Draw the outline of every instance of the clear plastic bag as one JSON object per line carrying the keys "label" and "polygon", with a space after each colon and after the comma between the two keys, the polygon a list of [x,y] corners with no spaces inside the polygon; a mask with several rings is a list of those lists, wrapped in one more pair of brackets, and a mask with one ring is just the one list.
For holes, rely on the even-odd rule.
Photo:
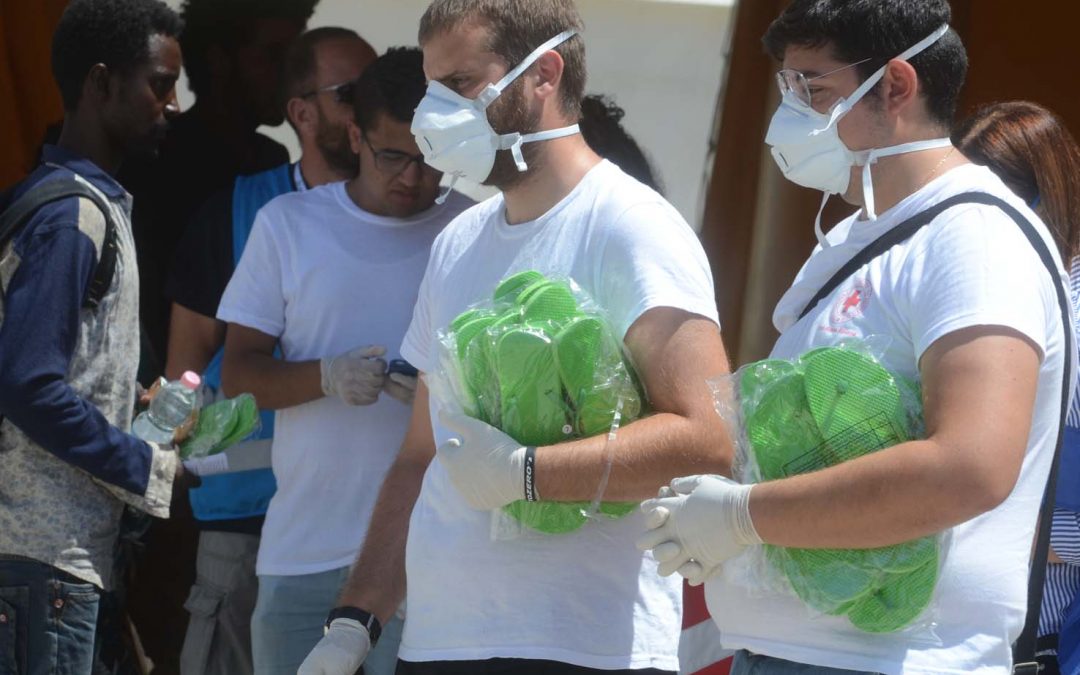
{"label": "clear plastic bag", "polygon": [[180,455],[182,459],[196,458],[217,454],[257,433],[261,427],[259,410],[254,397],[250,394],[242,394],[236,398],[219,400],[202,408],[199,412],[197,423],[191,434],[180,446]]}
{"label": "clear plastic bag", "polygon": [[440,401],[500,429],[525,446],[542,446],[607,434],[607,468],[593,502],[515,502],[492,514],[492,537],[497,540],[572,532],[596,517],[619,518],[633,512],[637,504],[602,501],[607,478],[614,457],[618,426],[642,416],[645,398],[632,366],[603,311],[570,279],[551,279],[533,270],[510,276],[498,285],[490,298],[461,313],[439,336],[439,365],[427,381]]}
{"label": "clear plastic bag", "polygon": [[[924,437],[921,395],[918,384],[881,366],[882,340],[871,338],[813,350],[792,361],[771,359],[748,364],[733,374],[710,382],[717,411],[734,433],[736,449],[735,479],[747,484],[781,479],[830,467],[894,445]],[[813,615],[843,616],[860,632],[872,634],[912,632],[936,643],[934,595],[949,536],[942,534],[878,549],[799,549],[764,545],[725,565],[725,577],[759,596],[781,593],[796,595]]]}

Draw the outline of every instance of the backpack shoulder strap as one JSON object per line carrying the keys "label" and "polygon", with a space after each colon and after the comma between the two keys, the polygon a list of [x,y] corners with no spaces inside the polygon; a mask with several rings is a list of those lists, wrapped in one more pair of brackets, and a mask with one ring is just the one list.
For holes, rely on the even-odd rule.
{"label": "backpack shoulder strap", "polygon": [[0,215],[0,249],[8,243],[39,209],[50,203],[73,197],[89,199],[102,213],[106,222],[106,232],[95,271],[82,306],[89,309],[96,309],[110,288],[115,271],[118,249],[118,234],[110,207],[96,191],[72,177],[49,178],[34,186],[8,206]]}

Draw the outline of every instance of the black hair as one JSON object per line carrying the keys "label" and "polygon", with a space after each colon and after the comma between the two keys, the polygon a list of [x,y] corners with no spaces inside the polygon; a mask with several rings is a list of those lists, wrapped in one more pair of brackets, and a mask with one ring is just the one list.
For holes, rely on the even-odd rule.
{"label": "black hair", "polygon": [[320,27],[305,32],[294,41],[286,54],[282,79],[282,99],[285,103],[292,98],[301,96],[313,89],[317,68],[317,47],[324,42],[335,40],[363,40],[355,31],[340,27]]}
{"label": "black hair", "polygon": [[177,13],[158,0],[73,0],[64,11],[54,33],[51,49],[51,65],[54,78],[60,90],[65,110],[72,111],[77,108],[87,74],[94,65],[102,63],[112,72],[126,73],[149,61],[149,42],[152,35],[179,36],[183,24]]}
{"label": "black hair", "polygon": [[217,46],[226,50],[230,50],[248,43],[253,25],[260,19],[287,19],[305,22],[311,17],[318,0],[185,0],[180,11],[186,28],[181,36],[181,46],[190,89],[197,95],[204,93],[209,85],[211,77],[208,53],[211,47]]}
{"label": "black hair", "polygon": [[579,124],[583,138],[594,152],[613,163],[629,175],[658,192],[662,191],[653,169],[643,151],[633,137],[623,128],[621,121],[625,115],[625,111],[603,95],[587,95],[582,100],[582,115]]}
{"label": "black hair", "polygon": [[[856,68],[862,82],[888,62],[951,20],[951,9],[948,0],[794,0],[770,26],[763,39],[766,50],[777,60],[782,60],[789,46],[816,48],[829,46],[838,60],[849,63],[870,59]],[[940,40],[908,61],[918,74],[920,88],[925,98],[928,113],[933,121],[946,127],[951,126],[966,77],[968,64],[967,53],[958,34],[951,29]]]}
{"label": "black hair", "polygon": [[390,49],[364,70],[355,87],[353,101],[355,121],[361,131],[369,131],[374,125],[380,113],[385,113],[399,122],[411,123],[416,108],[424,96],[427,88],[423,67],[423,55],[420,49],[411,47],[397,47]]}

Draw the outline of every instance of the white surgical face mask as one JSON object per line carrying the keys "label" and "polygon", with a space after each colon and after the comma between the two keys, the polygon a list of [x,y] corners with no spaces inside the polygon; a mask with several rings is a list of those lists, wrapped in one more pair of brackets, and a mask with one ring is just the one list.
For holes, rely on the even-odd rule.
{"label": "white surgical face mask", "polygon": [[[508,149],[512,152],[518,171],[523,173],[528,168],[521,150],[523,144],[568,136],[580,133],[578,125],[529,134],[513,133],[500,135],[492,128],[487,116],[487,108],[514,81],[545,53],[576,35],[576,30],[568,30],[541,45],[497,83],[487,85],[476,99],[468,99],[436,81],[430,81],[426,94],[415,111],[411,128],[426,163],[451,177],[451,187],[460,177],[480,183],[490,176],[498,150]],[[448,188],[437,201],[443,202],[450,192]]]}
{"label": "white surgical face mask", "polygon": [[[869,220],[877,219],[870,166],[882,157],[944,147],[951,144],[948,137],[856,152],[849,149],[839,137],[838,122],[883,78],[887,66],[883,66],[858,87],[849,97],[840,99],[827,113],[819,113],[788,90],[771,122],[766,138],[774,159],[786,178],[799,185],[825,192],[814,227],[822,246],[829,246],[820,227],[821,211],[831,194],[844,194],[848,190],[852,166],[864,166],[862,174],[864,211]],[[902,60],[908,60],[931,46],[949,31],[949,25],[943,25],[932,34],[896,57]]]}

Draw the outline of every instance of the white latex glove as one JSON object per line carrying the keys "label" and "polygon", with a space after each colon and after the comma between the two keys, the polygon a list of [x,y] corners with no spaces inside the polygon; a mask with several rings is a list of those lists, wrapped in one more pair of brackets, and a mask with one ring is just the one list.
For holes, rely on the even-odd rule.
{"label": "white latex glove", "polygon": [[354,675],[363,663],[371,649],[369,633],[366,627],[356,620],[340,618],[333,620],[324,636],[308,655],[299,668],[297,675]]}
{"label": "white latex glove", "polygon": [[366,346],[332,358],[325,358],[320,361],[321,383],[324,394],[341,398],[346,403],[354,406],[374,404],[384,384],[387,363],[381,358],[387,352],[383,346]]}
{"label": "white latex glove", "polygon": [[452,438],[438,448],[437,454],[454,485],[473,509],[492,510],[525,498],[525,480],[526,448],[501,431],[483,422],[463,415],[439,410],[439,421],[461,438]]}
{"label": "white latex glove", "polygon": [[417,377],[395,372],[390,374],[386,379],[383,385],[383,390],[391,397],[407,405],[411,405],[414,399],[418,383]]}
{"label": "white latex glove", "polygon": [[699,585],[718,572],[722,564],[742,552],[746,547],[763,543],[754,527],[749,510],[749,497],[753,486],[740,484],[722,476],[692,476],[673,480],[670,488],[661,488],[659,497],[645,502],[640,506],[647,517],[648,531],[637,540],[639,550],[651,550],[659,563],[658,572],[662,577],[676,572],[685,577],[691,585]]}

